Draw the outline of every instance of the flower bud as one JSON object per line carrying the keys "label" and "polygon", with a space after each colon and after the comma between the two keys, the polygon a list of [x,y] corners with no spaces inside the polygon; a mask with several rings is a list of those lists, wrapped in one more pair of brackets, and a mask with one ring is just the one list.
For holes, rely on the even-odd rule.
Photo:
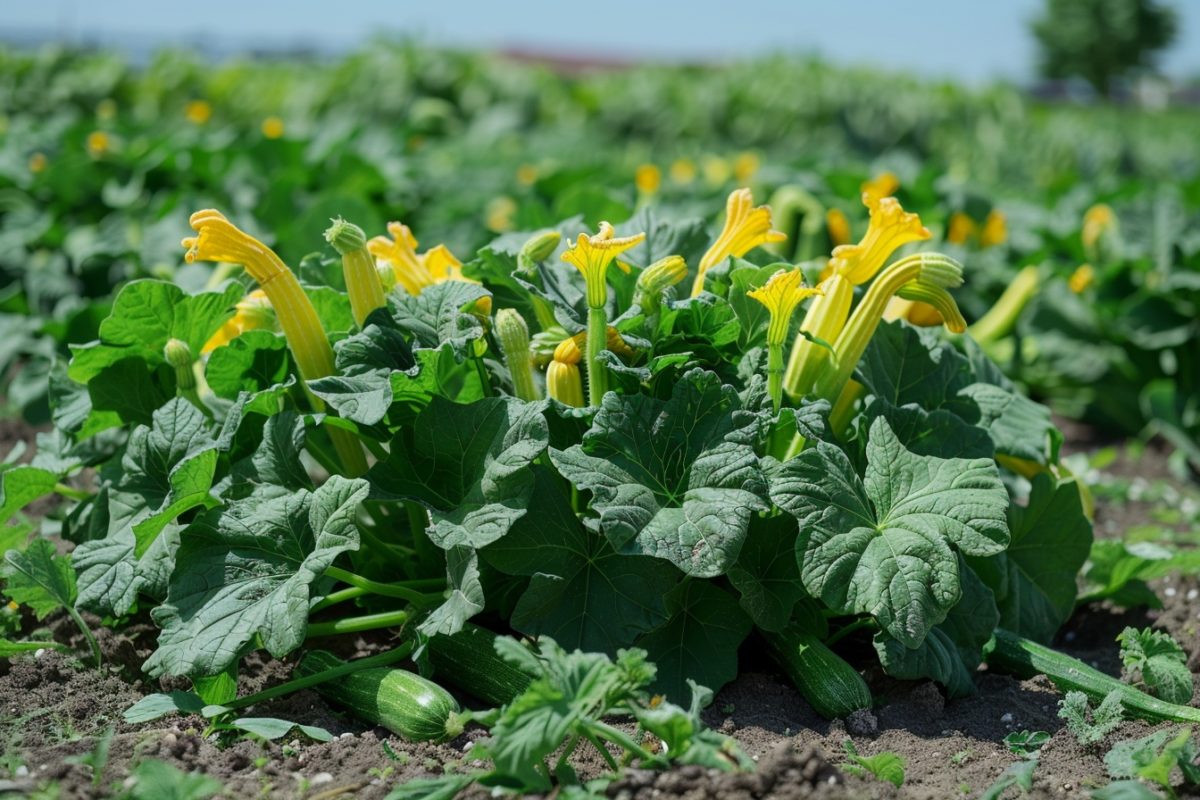
{"label": "flower bud", "polygon": [[671,255],[657,261],[648,266],[639,276],[637,282],[637,290],[649,299],[657,299],[666,289],[679,283],[686,277],[688,268],[685,260],[681,256]]}
{"label": "flower bud", "polygon": [[190,367],[194,361],[189,347],[186,342],[176,338],[170,338],[164,346],[164,358],[170,366],[177,369],[183,367]]}
{"label": "flower bud", "polygon": [[537,367],[543,368],[553,359],[555,350],[567,335],[566,330],[556,325],[532,335],[530,347],[531,355]]}
{"label": "flower bud", "polygon": [[343,256],[366,247],[366,237],[364,231],[356,225],[342,218],[331,219],[331,225],[324,233],[324,238]]}
{"label": "flower bud", "polygon": [[522,400],[535,401],[539,399],[532,373],[532,362],[529,345],[530,341],[528,327],[523,317],[515,309],[505,308],[496,313],[494,331],[500,346],[505,363],[509,370],[516,396]]}
{"label": "flower bud", "polygon": [[582,376],[578,364],[570,364],[555,360],[550,363],[547,373],[547,392],[550,397],[566,405],[574,407],[583,407],[584,403],[583,397]]}
{"label": "flower bud", "polygon": [[526,271],[532,269],[536,264],[549,258],[557,248],[561,240],[561,234],[557,231],[550,230],[536,234],[525,242],[518,256],[518,264],[519,268]]}

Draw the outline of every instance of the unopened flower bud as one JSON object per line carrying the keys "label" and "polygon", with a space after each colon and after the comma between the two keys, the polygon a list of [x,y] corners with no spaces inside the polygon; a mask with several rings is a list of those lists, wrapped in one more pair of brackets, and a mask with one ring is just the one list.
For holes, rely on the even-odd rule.
{"label": "unopened flower bud", "polygon": [[566,405],[574,407],[582,407],[584,403],[583,397],[582,376],[578,364],[570,364],[555,360],[550,363],[546,376],[547,384],[547,392],[550,397]]}
{"label": "unopened flower bud", "polygon": [[657,298],[668,288],[681,282],[687,275],[687,263],[681,256],[671,255],[657,261],[648,266],[639,276],[637,282],[637,289],[648,298]]}
{"label": "unopened flower bud", "polygon": [[331,219],[331,225],[324,233],[325,239],[343,256],[355,251],[365,249],[366,245],[366,237],[364,231],[356,225],[342,218]]}
{"label": "unopened flower bud", "polygon": [[522,400],[535,401],[539,399],[537,389],[533,379],[528,326],[522,316],[515,309],[505,308],[496,313],[494,331],[500,346],[505,363],[509,370],[512,380],[515,395]]}
{"label": "unopened flower bud", "polygon": [[557,248],[561,240],[561,233],[551,230],[536,234],[525,242],[519,254],[518,265],[523,270],[531,269],[536,264],[549,258]]}

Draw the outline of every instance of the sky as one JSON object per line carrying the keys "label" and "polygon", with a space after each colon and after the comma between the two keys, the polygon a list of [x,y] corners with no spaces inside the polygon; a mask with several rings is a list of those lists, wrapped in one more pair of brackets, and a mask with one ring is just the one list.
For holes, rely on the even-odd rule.
{"label": "sky", "polygon": [[[157,46],[191,47],[212,54],[302,46],[330,52],[344,52],[370,36],[383,33],[413,35],[429,42],[484,49],[523,48],[546,53],[672,60],[722,60],[776,51],[821,55],[840,64],[865,64],[975,82],[998,78],[1020,81],[1033,78],[1036,51],[1027,25],[1043,5],[1041,0],[705,0],[612,0],[587,4],[562,0],[468,0],[420,3],[409,0],[291,0],[207,0],[185,3],[155,0],[0,0],[0,41],[53,40],[110,44],[140,55]],[[1200,77],[1200,0],[1174,0],[1181,17],[1181,35],[1160,66],[1171,77]]]}

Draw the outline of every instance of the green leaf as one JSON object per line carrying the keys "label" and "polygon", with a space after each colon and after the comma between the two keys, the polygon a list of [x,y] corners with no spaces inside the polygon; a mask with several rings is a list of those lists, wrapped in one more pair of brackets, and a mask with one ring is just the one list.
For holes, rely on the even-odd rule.
{"label": "green leaf", "polygon": [[1058,716],[1064,720],[1069,730],[1074,734],[1081,745],[1092,745],[1101,741],[1123,723],[1124,714],[1120,690],[1113,690],[1104,697],[1099,706],[1093,710],[1089,704],[1087,695],[1080,691],[1069,691],[1060,702]]}
{"label": "green leaf", "polygon": [[[103,344],[126,348],[126,355],[139,355],[152,364],[162,363],[162,350],[168,340],[174,338],[185,342],[195,357],[199,357],[204,344],[233,313],[235,305],[245,291],[238,283],[230,283],[222,292],[204,292],[189,295],[171,282],[141,278],[125,284],[115,298],[111,314],[100,324],[99,337]],[[80,375],[73,367],[71,377],[80,382],[87,382],[89,376]]]}
{"label": "green leaf", "polygon": [[1014,788],[1019,789],[1022,795],[1026,794],[1032,790],[1033,775],[1038,763],[1037,757],[1023,760],[1010,765],[984,792],[978,800],[1001,800],[1008,790]]}
{"label": "green leaf", "polygon": [[158,648],[143,667],[151,676],[169,675],[212,676],[237,661],[245,650],[258,642],[277,658],[297,648],[304,640],[312,585],[343,551],[358,549],[355,515],[368,490],[366,482],[333,476],[313,493],[305,490],[263,501],[253,496],[207,512],[185,529],[176,562],[187,566],[173,572],[166,602],[154,610],[153,618],[162,629]]}
{"label": "green leaf", "polygon": [[670,617],[664,625],[642,636],[637,642],[637,646],[646,650],[659,671],[651,688],[674,702],[686,702],[691,695],[688,679],[717,691],[737,676],[737,650],[752,628],[752,622],[732,595],[708,581],[686,580],[666,595],[666,602]]}
{"label": "green leaf", "polygon": [[253,393],[284,382],[289,374],[289,353],[286,340],[280,335],[264,330],[251,330],[243,333],[224,346],[218,348],[211,353],[205,365],[205,378],[215,395],[234,400],[242,390]]}
{"label": "green leaf", "polygon": [[544,469],[535,468],[535,483],[530,506],[538,511],[519,519],[506,537],[483,550],[486,559],[504,573],[531,576],[530,584],[518,600],[510,621],[514,628],[528,635],[547,635],[568,648],[611,653],[630,643],[640,634],[661,624],[667,617],[662,595],[676,582],[677,572],[663,561],[647,557],[618,555],[603,535],[585,526],[575,514],[558,478]]}
{"label": "green leaf", "polygon": [[81,543],[71,554],[71,562],[78,576],[77,606],[100,614],[122,616],[131,610],[139,594],[147,594],[160,600],[165,594],[179,541],[180,526],[167,524],[141,556],[135,554],[136,540],[130,527],[120,528],[104,538]]}
{"label": "green leaf", "polygon": [[342,334],[352,330],[356,327],[349,302],[348,295],[330,287],[319,286],[315,287],[305,287],[305,294],[309,297],[327,335],[333,335]]}
{"label": "green leaf", "polygon": [[446,557],[447,582],[452,591],[442,605],[429,614],[417,628],[427,636],[442,635],[452,635],[461,630],[465,622],[484,609],[484,595],[480,577],[477,552],[470,547],[456,546],[447,550]]}
{"label": "green leaf", "polygon": [[305,725],[281,719],[266,717],[241,717],[219,726],[242,731],[269,741],[280,739],[295,729],[317,742],[328,742],[333,740],[334,736],[322,727]]}
{"label": "green leaf", "polygon": [[618,551],[666,558],[690,576],[710,577],[722,574],[737,560],[753,511],[765,510],[763,477],[753,446],[756,417],[743,409],[735,391],[712,373],[697,368],[685,374],[666,401],[643,395],[607,394],[582,444],[549,452],[556,468],[576,486],[592,493],[591,507],[599,512],[601,529]]}
{"label": "green leaf", "polygon": [[125,423],[150,424],[154,413],[172,397],[175,377],[172,369],[164,363],[153,367],[141,356],[122,358],[100,369],[96,375],[88,381],[88,393],[93,409],[100,417],[115,414]]}
{"label": "green leaf", "polygon": [[1190,727],[1177,728],[1165,728],[1149,735],[1135,740],[1124,740],[1116,743],[1104,757],[1104,762],[1110,775],[1115,778],[1139,778],[1150,781],[1168,790],[1173,786],[1172,773],[1177,767],[1182,772],[1185,784],[1195,784],[1200,769],[1195,764],[1198,751]]}
{"label": "green leaf", "polygon": [[884,418],[872,423],[866,448],[866,476],[860,480],[843,450],[824,442],[771,469],[771,496],[779,506],[800,520],[797,554],[805,587],[838,614],[871,613],[885,630],[908,648],[918,648],[931,628],[942,621],[961,595],[955,547],[964,554],[990,555],[1003,551],[1010,537],[1004,515],[1009,499],[991,459],[945,459],[916,455],[904,449]]}
{"label": "green leaf", "polygon": [[740,604],[760,629],[777,632],[786,627],[796,603],[808,595],[802,583],[795,553],[797,533],[795,522],[791,517],[780,515],[773,517],[754,517],[751,521],[748,536],[736,563],[727,571],[728,578],[741,595]]}
{"label": "green leaf", "polygon": [[390,446],[391,458],[373,466],[368,475],[372,488],[372,500],[416,500],[429,508],[433,524],[427,533],[432,541],[445,550],[458,545],[480,548],[504,536],[515,521],[525,514],[534,483],[528,467],[546,448],[549,438],[543,403],[527,403],[511,398],[487,398],[463,405],[437,397],[407,426],[398,431]]}
{"label": "green leaf", "polygon": [[1124,780],[1113,782],[1091,793],[1090,800],[1162,800],[1162,796],[1147,787],[1142,783],[1136,780]]}
{"label": "green leaf", "polygon": [[844,743],[844,747],[849,763],[842,765],[847,771],[859,776],[869,773],[879,780],[891,783],[898,788],[904,785],[906,760],[897,754],[886,751],[870,757],[861,756],[858,752],[852,741],[847,739]]}
{"label": "green leaf", "polygon": [[1076,575],[1087,559],[1092,539],[1092,526],[1083,512],[1078,486],[1074,480],[1056,481],[1045,473],[1033,478],[1029,503],[1024,507],[1014,504],[1007,510],[1011,540],[1006,552],[987,558],[969,558],[968,562],[995,594],[1002,627],[1039,642],[1048,643],[1074,610],[1076,597]]}
{"label": "green leaf", "polygon": [[158,719],[169,714],[177,713],[183,715],[199,714],[206,704],[199,696],[192,692],[175,690],[168,693],[157,693],[146,695],[123,713],[123,720],[130,724],[140,724]]}
{"label": "green leaf", "polygon": [[991,638],[999,617],[992,593],[960,558],[959,567],[962,595],[945,619],[931,630],[919,647],[911,649],[886,633],[880,632],[874,637],[874,646],[887,673],[893,677],[904,679],[933,679],[946,687],[950,698],[964,697],[975,693],[974,673],[981,662],[983,648]]}
{"label": "green leaf", "polygon": [[0,525],[7,523],[16,513],[30,503],[52,493],[61,476],[49,470],[27,465],[20,465],[0,472]]}
{"label": "green leaf", "polygon": [[39,621],[55,610],[72,607],[76,596],[75,574],[67,557],[57,555],[53,543],[45,539],[35,539],[24,551],[10,550],[6,552],[0,574],[7,580],[3,590],[10,599],[31,609]]}
{"label": "green leaf", "polygon": [[24,653],[47,649],[63,651],[70,650],[67,646],[54,641],[16,641],[0,636],[0,658],[7,659]]}
{"label": "green leaf", "polygon": [[483,297],[491,295],[482,285],[460,281],[445,281],[426,288],[417,296],[393,293],[389,297],[389,308],[396,324],[412,336],[416,345],[422,348],[437,349],[449,344],[459,360],[471,356],[470,344],[484,334],[480,319],[462,309]]}
{"label": "green leaf", "polygon": [[1128,627],[1117,638],[1121,646],[1121,659],[1126,670],[1132,675],[1138,675],[1150,694],[1168,702],[1181,705],[1190,705],[1194,692],[1193,677],[1187,665],[1187,654],[1169,633],[1148,628],[1140,630]]}

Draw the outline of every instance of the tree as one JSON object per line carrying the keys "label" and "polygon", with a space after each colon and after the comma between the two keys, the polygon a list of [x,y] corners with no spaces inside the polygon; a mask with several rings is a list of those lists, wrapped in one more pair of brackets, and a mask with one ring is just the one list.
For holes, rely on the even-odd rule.
{"label": "tree", "polygon": [[1033,22],[1032,29],[1040,45],[1040,68],[1043,75],[1050,78],[1084,77],[1102,94],[1109,95],[1117,78],[1135,71],[1154,68],[1156,54],[1173,41],[1178,31],[1176,10],[1155,0],[1047,0],[1044,15]]}

